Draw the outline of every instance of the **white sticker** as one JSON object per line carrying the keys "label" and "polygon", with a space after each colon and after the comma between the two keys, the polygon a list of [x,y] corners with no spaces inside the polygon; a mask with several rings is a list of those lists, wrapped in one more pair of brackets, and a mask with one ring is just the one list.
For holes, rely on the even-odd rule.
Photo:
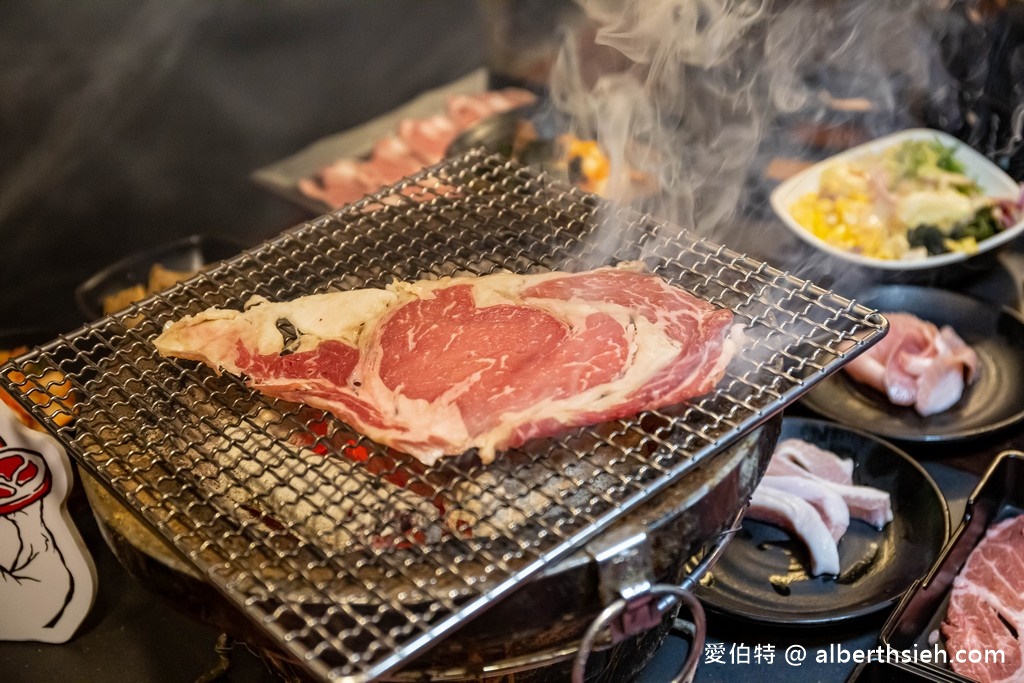
{"label": "white sticker", "polygon": [[52,436],[24,427],[8,406],[0,402],[0,616],[0,640],[63,643],[72,637],[88,613],[96,594],[96,571],[89,551],[70,518],[66,504],[72,478],[71,464],[64,450]]}

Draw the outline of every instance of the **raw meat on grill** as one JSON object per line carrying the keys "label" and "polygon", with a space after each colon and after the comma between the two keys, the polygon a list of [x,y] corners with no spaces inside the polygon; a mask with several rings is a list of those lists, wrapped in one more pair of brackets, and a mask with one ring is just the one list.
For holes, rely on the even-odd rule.
{"label": "raw meat on grill", "polygon": [[[812,574],[838,573],[838,543],[847,530],[851,519],[858,519],[880,529],[893,520],[890,496],[887,492],[871,487],[853,484],[853,462],[801,439],[790,438],[779,442],[768,466],[766,474],[756,490],[747,517],[785,528],[803,542],[810,554]],[[818,571],[823,567],[833,567],[830,559],[834,551],[836,555],[835,571]],[[799,498],[807,507],[795,505],[790,497]],[[822,538],[822,529],[829,536],[828,544]],[[831,550],[825,551],[822,545],[831,545]]]}
{"label": "raw meat on grill", "polygon": [[990,527],[984,538],[972,552],[960,573],[954,581],[946,615],[941,628],[949,653],[994,650],[1002,651],[1003,661],[958,662],[955,657],[950,656],[950,664],[957,673],[984,683],[1022,681],[1024,677],[1024,595],[1024,515],[1007,519]]}
{"label": "raw meat on grill", "polygon": [[884,393],[892,404],[903,406],[913,406],[918,413],[924,416],[936,414],[949,409],[961,399],[965,387],[976,379],[978,364],[977,355],[957,334],[950,326],[939,327],[908,313],[890,312],[884,314],[890,324],[890,331],[880,342],[847,364],[844,369],[856,380]]}
{"label": "raw meat on grill", "polygon": [[163,355],[197,359],[217,369],[247,376],[250,385],[266,394],[326,409],[372,439],[431,464],[441,457],[477,448],[480,459],[489,463],[497,451],[573,427],[601,422],[676,403],[706,393],[716,385],[743,338],[730,313],[668,284],[635,263],[577,273],[501,274],[391,284],[387,289],[369,289],[309,296],[275,304],[255,297],[242,312],[213,308],[168,326],[154,343]]}

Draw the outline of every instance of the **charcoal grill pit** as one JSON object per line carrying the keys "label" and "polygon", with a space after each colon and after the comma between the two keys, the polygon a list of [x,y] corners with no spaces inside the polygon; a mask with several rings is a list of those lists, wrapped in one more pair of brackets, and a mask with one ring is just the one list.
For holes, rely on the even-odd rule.
{"label": "charcoal grill pit", "polygon": [[[688,475],[713,455],[731,446],[885,334],[885,319],[858,304],[631,210],[601,201],[507,160],[472,152],[426,171],[340,211],[318,218],[116,315],[95,322],[0,367],[0,381],[17,395],[40,380],[31,370],[32,361],[63,371],[81,396],[72,423],[59,427],[38,407],[28,406],[86,470],[172,545],[230,602],[315,677],[356,682],[392,672]],[[451,458],[423,472],[320,412],[254,394],[241,381],[186,362],[161,358],[150,343],[165,323],[212,306],[238,307],[254,293],[277,301],[337,289],[386,286],[393,278],[578,269],[636,259],[675,285],[734,312],[749,340],[713,393],[684,404],[526,444],[483,467],[471,457]],[[472,507],[475,517],[467,538],[433,518],[416,487],[428,487],[448,509]],[[391,468],[375,471],[345,455],[355,447]],[[609,248],[608,230],[625,246]],[[403,487],[389,482],[401,473]]]}
{"label": "charcoal grill pit", "polygon": [[[565,680],[583,632],[601,609],[594,560],[584,549],[546,569],[468,625],[428,650],[408,667],[385,678],[396,681],[462,681],[486,679],[515,673],[517,681]],[[619,523],[644,527],[650,536],[655,578],[661,583],[679,584],[691,565],[685,561],[703,541],[725,530],[738,502],[747,499],[761,477],[781,429],[781,414],[745,436],[740,442],[709,459],[656,500],[648,502]],[[272,668],[281,672],[287,681],[306,678],[296,662],[284,655],[168,547],[90,476],[83,479],[97,521],[109,546],[129,574],[188,615],[213,626],[259,651]],[[587,680],[605,682],[627,680],[637,673],[662,643],[670,627],[672,610],[667,610],[662,626],[611,648],[604,642],[589,663],[601,675]]]}

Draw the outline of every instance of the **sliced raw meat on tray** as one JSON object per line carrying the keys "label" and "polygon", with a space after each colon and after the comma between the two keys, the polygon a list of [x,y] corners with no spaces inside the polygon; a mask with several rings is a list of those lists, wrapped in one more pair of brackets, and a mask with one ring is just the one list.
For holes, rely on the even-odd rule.
{"label": "sliced raw meat on tray", "polygon": [[534,94],[526,90],[514,88],[509,88],[499,91],[490,91],[483,93],[471,95],[455,95],[450,98],[447,105],[447,115],[460,129],[465,130],[488,116],[532,103],[536,98]]}
{"label": "sliced raw meat on tray", "polygon": [[365,158],[342,158],[324,167],[315,176],[300,179],[297,186],[300,192],[333,208],[339,208],[442,160],[449,145],[463,131],[486,117],[532,103],[537,98],[531,91],[513,88],[473,94],[452,95],[448,100],[445,112],[423,119],[403,119],[398,123],[396,132],[376,142],[371,153]]}
{"label": "sliced raw meat on tray", "polygon": [[317,178],[303,178],[298,181],[299,188],[302,193],[333,207],[340,207],[357,200],[373,191],[377,187],[376,182],[368,172],[366,161],[345,158],[337,161],[322,170]]}
{"label": "sliced raw meat on tray", "polygon": [[957,673],[984,683],[1024,681],[1024,574],[1024,514],[1004,520],[990,527],[984,538],[972,552],[960,573],[954,581],[945,619],[941,627],[948,651],[953,654],[959,651],[984,653],[987,649],[1002,651],[1002,661],[958,662],[969,657],[949,657],[950,664]]}
{"label": "sliced raw meat on tray", "polygon": [[[894,519],[889,493],[875,488],[853,484],[853,462],[801,439],[792,438],[780,441],[769,463],[766,474],[756,490],[747,514],[749,518],[780,526],[798,538],[806,547],[810,557],[811,570],[814,575],[839,573],[838,544],[848,528],[851,519],[858,519],[880,529]],[[804,505],[797,505],[791,498],[799,499]],[[833,552],[836,557],[835,563],[830,562]],[[828,539],[823,541],[822,530]]]}
{"label": "sliced raw meat on tray", "polygon": [[433,164],[441,161],[450,145],[458,135],[460,130],[450,118],[442,113],[426,119],[403,119],[398,126],[398,135],[421,161],[428,164]]}
{"label": "sliced raw meat on tray", "polygon": [[856,380],[885,394],[891,403],[902,406],[913,406],[920,415],[927,416],[946,411],[959,401],[966,386],[976,379],[978,364],[977,355],[957,334],[949,325],[940,328],[909,313],[887,312],[885,316],[890,323],[890,331],[880,342],[847,364],[844,369]]}
{"label": "sliced raw meat on tray", "polygon": [[681,402],[712,390],[743,339],[730,311],[716,307],[642,270],[641,264],[622,264],[579,273],[501,274],[394,283],[390,287],[315,295],[277,304],[255,297],[243,311],[211,309],[169,325],[154,343],[163,355],[201,360],[212,367],[247,376],[250,385],[266,394],[328,410],[366,436],[431,465],[442,457],[476,448],[483,462],[492,461],[496,451],[581,425],[594,424]]}

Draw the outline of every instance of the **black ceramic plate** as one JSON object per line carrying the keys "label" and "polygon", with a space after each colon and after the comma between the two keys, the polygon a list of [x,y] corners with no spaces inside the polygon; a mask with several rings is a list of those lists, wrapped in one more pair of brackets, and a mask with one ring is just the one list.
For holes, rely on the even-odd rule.
{"label": "black ceramic plate", "polygon": [[910,286],[888,286],[874,288],[857,297],[858,302],[883,312],[890,311],[908,312],[939,326],[949,324],[978,353],[979,373],[975,382],[966,388],[960,401],[946,412],[926,417],[921,416],[911,407],[891,405],[884,394],[855,381],[846,372],[839,372],[810,391],[802,399],[804,404],[819,414],[890,439],[918,442],[952,441],[982,436],[1013,424],[1024,418],[1024,323],[1019,315],[1007,309],[945,290]]}
{"label": "black ceramic plate", "polygon": [[90,321],[103,316],[103,302],[105,298],[133,286],[147,283],[151,267],[156,264],[175,271],[194,272],[209,264],[236,255],[244,248],[242,244],[228,240],[199,235],[194,235],[129,256],[100,271],[78,286],[75,293],[79,309]]}
{"label": "black ceramic plate", "polygon": [[829,422],[800,418],[785,418],[780,439],[800,438],[855,461],[854,482],[889,491],[895,519],[881,531],[855,519],[838,545],[842,572],[839,577],[808,577],[805,548],[779,528],[747,519],[697,590],[697,597],[710,609],[753,622],[799,626],[831,623],[870,614],[894,604],[917,578],[921,577],[937,558],[949,536],[948,509],[939,489],[922,467],[904,453],[876,437]]}

